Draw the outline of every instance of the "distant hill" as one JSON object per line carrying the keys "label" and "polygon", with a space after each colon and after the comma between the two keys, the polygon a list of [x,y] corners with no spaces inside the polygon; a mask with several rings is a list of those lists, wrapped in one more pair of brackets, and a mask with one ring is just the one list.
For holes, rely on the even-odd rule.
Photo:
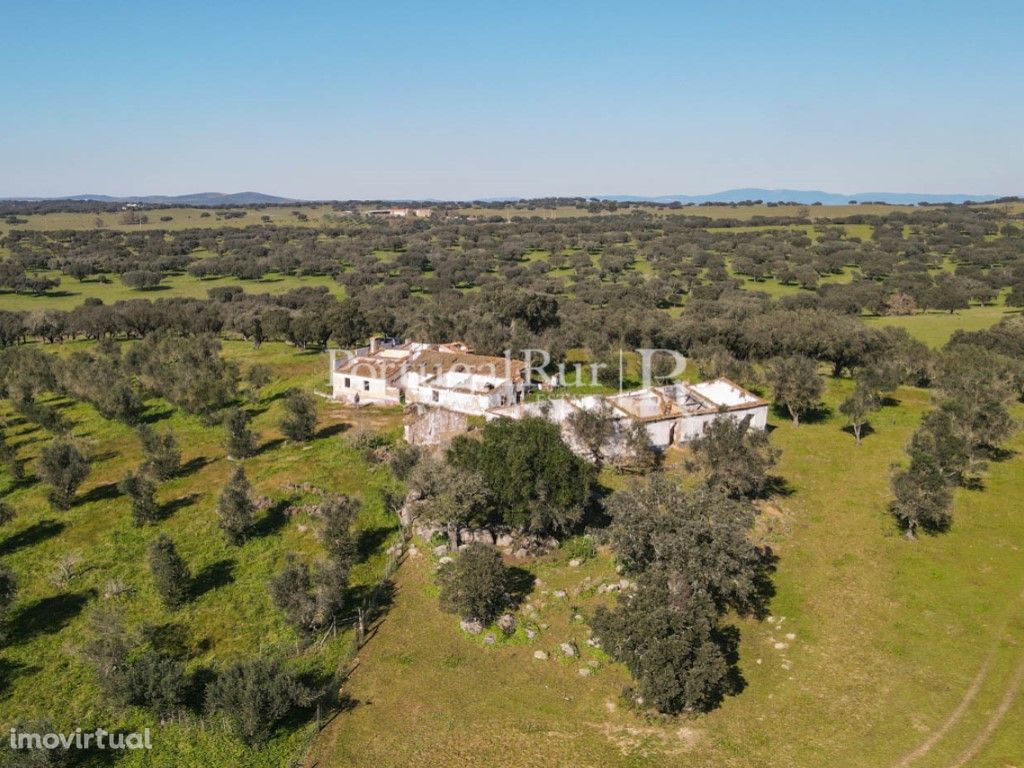
{"label": "distant hill", "polygon": [[174,196],[160,195],[138,196],[126,196],[122,197],[96,194],[84,194],[50,199],[61,200],[110,202],[115,203],[137,203],[161,205],[201,206],[238,206],[268,204],[282,204],[296,202],[296,200],[255,192],[242,192],[229,194],[210,192],[206,193],[197,193]]}
{"label": "distant hill", "polygon": [[741,188],[701,195],[670,195],[649,197],[625,195],[599,195],[598,199],[622,202],[685,203],[736,203],[755,200],[774,203],[791,202],[807,205],[817,203],[832,205],[844,205],[853,201],[862,202],[882,202],[892,204],[945,203],[981,202],[997,199],[997,195],[941,194],[878,192],[864,192],[848,194],[808,190],[749,188]]}
{"label": "distant hill", "polygon": [[[860,203],[876,202],[910,205],[921,203],[948,203],[983,202],[1000,199],[997,195],[903,193],[883,192],[837,193],[814,190],[739,188],[709,194],[648,196],[632,195],[589,195],[580,197],[621,202],[702,204],[707,203],[738,203],[758,200],[768,204],[788,202],[806,205],[817,203],[829,205],[845,205],[853,201]],[[115,203],[133,203],[200,207],[207,206],[246,206],[266,204],[287,204],[313,201],[287,198],[256,192],[222,193],[209,192],[180,195],[115,196],[97,194],[83,194],[52,198],[0,198],[8,200],[37,201],[65,201]],[[517,202],[529,198],[513,197],[476,198],[491,203]],[[378,204],[411,203],[412,199],[381,199],[373,202]],[[414,202],[440,203],[445,201],[435,198],[423,198]]]}

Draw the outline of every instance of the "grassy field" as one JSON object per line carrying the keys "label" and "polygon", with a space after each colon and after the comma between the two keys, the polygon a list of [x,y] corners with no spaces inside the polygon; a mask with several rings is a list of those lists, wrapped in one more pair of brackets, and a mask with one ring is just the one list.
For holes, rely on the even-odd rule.
{"label": "grassy field", "polygon": [[[327,224],[334,213],[329,205],[298,205],[255,209],[242,206],[230,208],[234,211],[245,211],[245,216],[238,218],[222,218],[217,210],[189,207],[180,207],[161,209],[146,209],[140,212],[148,217],[147,224],[130,224],[122,223],[123,212],[88,213],[80,212],[59,212],[40,214],[19,215],[18,218],[27,219],[27,223],[12,225],[0,217],[0,235],[13,228],[41,231],[67,229],[95,229],[100,221],[103,228],[126,232],[160,228],[171,231],[193,228],[242,227],[265,223],[280,225],[317,227]],[[291,212],[298,211],[308,218],[304,222]],[[171,221],[160,221],[164,216],[171,216]],[[262,216],[270,216],[270,222],[263,222]]]}
{"label": "grassy field", "polygon": [[271,274],[260,280],[241,280],[231,277],[198,278],[185,273],[167,275],[157,289],[137,290],[128,287],[115,276],[107,284],[92,280],[81,282],[57,272],[45,272],[38,275],[61,279],[61,286],[45,295],[38,296],[0,292],[0,307],[10,311],[71,310],[88,298],[97,298],[108,304],[120,300],[182,297],[206,299],[208,290],[219,286],[238,285],[247,293],[260,293],[279,294],[300,287],[325,286],[334,295],[341,297],[346,293],[344,286],[327,276],[302,276]]}
{"label": "grassy field", "polygon": [[[889,470],[929,402],[926,391],[906,389],[873,420],[875,430],[858,449],[836,415],[797,428],[774,418],[773,442],[784,450],[780,470],[792,492],[766,507],[761,526],[780,558],[771,618],[763,622],[741,620],[741,668],[748,687],[710,715],[689,719],[648,718],[625,709],[618,695],[627,681],[624,670],[584,644],[586,625],[572,617],[589,615],[598,601],[585,579],[617,578],[606,555],[573,570],[558,553],[540,561],[521,563],[539,578],[532,598],[542,630],[533,642],[520,635],[489,647],[459,631],[457,620],[438,611],[429,554],[408,560],[400,572],[397,602],[346,687],[354,707],[333,721],[318,739],[307,765],[396,767],[417,764],[444,766],[779,766],[942,766],[960,764],[999,766],[1021,764],[1024,748],[1017,737],[1024,722],[1024,700],[1013,697],[1014,674],[1024,669],[1024,559],[1020,555],[1022,523],[1017,499],[1024,497],[1024,434],[1013,439],[1013,458],[993,465],[984,490],[957,492],[955,527],[944,536],[909,542],[897,533],[886,510]],[[849,382],[831,382],[826,400],[833,408],[849,390]],[[574,661],[560,656],[559,642],[576,639],[583,655]],[[551,654],[546,662],[532,658],[538,648]],[[553,597],[556,589],[567,590],[567,599]],[[1001,720],[999,704],[1010,697]]]}
{"label": "grassy field", "polygon": [[928,310],[905,316],[878,316],[866,317],[864,321],[871,325],[893,326],[905,328],[912,336],[935,348],[943,346],[956,330],[974,331],[986,329],[997,323],[1002,317],[1021,310],[1003,306],[999,304],[981,306],[977,305],[953,313]]}
{"label": "grassy field", "polygon": [[[317,204],[297,204],[286,206],[259,208],[236,206],[229,210],[245,212],[242,218],[221,218],[217,210],[182,207],[143,210],[150,220],[144,225],[122,223],[122,213],[55,213],[18,215],[28,223],[12,225],[0,216],[0,236],[13,228],[34,230],[95,229],[98,217],[104,228],[121,231],[135,231],[158,228],[172,231],[200,227],[243,227],[263,223],[262,216],[270,217],[269,223],[280,225],[319,227],[329,226],[345,217],[329,205]],[[640,206],[641,210],[657,215],[681,215],[747,221],[757,217],[773,218],[807,216],[814,220],[843,218],[858,215],[884,216],[896,212],[908,213],[916,209],[912,206],[892,205],[824,206],[746,206],[712,205],[671,209],[660,206]],[[521,217],[560,218],[592,215],[588,211],[566,206],[554,208],[512,208],[496,209],[473,207],[453,209],[456,214],[479,217]],[[1024,203],[1004,203],[987,206],[1012,214],[1024,211]],[[847,230],[864,238],[866,228],[862,231]],[[295,215],[293,211],[306,215],[305,222]],[[162,216],[171,216],[171,221],[159,221]],[[858,228],[866,225],[849,225]]]}
{"label": "grassy field", "polygon": [[[220,427],[207,427],[160,401],[152,401],[147,416],[158,427],[172,429],[183,449],[184,474],[162,485],[157,496],[167,516],[157,524],[139,529],[131,525],[128,501],[117,493],[116,482],[140,461],[138,441],[126,426],[100,418],[90,406],[63,400],[50,401],[74,422],[73,435],[87,447],[94,463],[71,511],[52,511],[45,501],[45,489],[40,483],[16,483],[0,472],[0,493],[19,515],[0,535],[0,554],[20,579],[19,595],[6,620],[7,634],[3,656],[4,685],[0,705],[0,722],[46,718],[59,727],[153,728],[152,717],[140,710],[120,711],[108,705],[75,650],[82,641],[87,614],[99,603],[121,605],[129,628],[145,623],[183,634],[191,669],[276,649],[291,657],[301,671],[330,676],[346,658],[352,631],[341,631],[319,649],[297,650],[297,637],[269,602],[266,580],[282,567],[286,552],[313,558],[320,550],[309,515],[286,516],[281,508],[317,500],[289,487],[289,483],[309,483],[362,498],[360,560],[352,576],[355,586],[376,583],[385,560],[384,552],[396,534],[397,522],[384,508],[380,490],[393,482],[385,468],[369,466],[345,441],[343,430],[353,415],[322,407],[320,437],[307,446],[284,443],[276,427],[282,407],[278,396],[289,387],[323,388],[326,356],[300,353],[282,344],[266,344],[258,352],[239,342],[227,342],[226,354],[246,365],[255,361],[271,365],[276,378],[251,408],[262,448],[244,463],[255,493],[271,498],[277,511],[260,514],[257,536],[240,548],[227,547],[217,524],[216,499],[235,463],[226,459]],[[214,723],[183,722],[156,728],[152,754],[129,753],[119,764],[152,766],[211,765],[279,766],[303,754],[313,726],[299,722],[281,731],[266,748],[255,752],[241,748]],[[196,578],[196,598],[175,612],[164,610],[156,598],[145,563],[145,545],[160,531],[173,537]],[[31,474],[36,456],[49,435],[4,408],[0,415]],[[78,555],[77,574],[64,589],[51,582],[59,557]],[[398,425],[398,413],[363,411],[358,420],[389,431]],[[107,581],[120,578],[134,590],[130,596],[114,600],[102,597]],[[81,344],[61,346],[63,353]]]}

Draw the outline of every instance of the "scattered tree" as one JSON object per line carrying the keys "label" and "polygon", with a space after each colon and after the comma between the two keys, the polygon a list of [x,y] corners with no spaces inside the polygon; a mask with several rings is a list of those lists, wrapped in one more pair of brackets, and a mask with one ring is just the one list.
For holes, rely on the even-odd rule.
{"label": "scattered tree", "polygon": [[604,650],[627,667],[636,681],[635,697],[638,702],[666,713],[709,710],[718,704],[724,695],[732,690],[728,657],[734,650],[716,626],[717,614],[708,597],[692,590],[683,580],[658,568],[643,574],[637,589],[619,600],[619,607],[615,610],[599,607],[592,621],[592,627]]}
{"label": "scattered tree", "polygon": [[311,593],[312,582],[308,568],[305,564],[298,562],[290,555],[283,571],[272,578],[268,585],[271,598],[277,608],[282,611],[289,623],[301,632],[308,632],[315,626],[316,606],[316,599]]}
{"label": "scattered tree", "polygon": [[703,473],[708,486],[734,498],[759,496],[764,493],[770,482],[769,471],[777,461],[780,452],[770,445],[768,433],[763,430],[752,428],[750,415],[738,420],[728,416],[718,416],[708,424],[703,434],[691,443],[693,458],[692,465]]}
{"label": "scattered tree", "polygon": [[605,447],[615,434],[615,424],[612,418],[611,408],[605,401],[601,401],[599,406],[594,408],[578,407],[574,408],[567,418],[566,422],[575,438],[589,453],[594,463],[599,465],[603,462]]}
{"label": "scattered tree", "polygon": [[285,413],[280,425],[282,433],[290,440],[297,442],[306,442],[314,438],[317,418],[315,404],[312,397],[303,391],[296,389],[289,393],[284,402]]}
{"label": "scattered tree", "polygon": [[438,573],[441,606],[443,610],[456,614],[466,620],[488,624],[506,608],[509,602],[509,571],[502,561],[500,553],[494,548],[475,541],[463,549],[452,563],[445,565]]}
{"label": "scattered tree", "polygon": [[410,485],[421,496],[416,505],[416,512],[419,517],[443,527],[447,533],[450,549],[455,550],[459,544],[458,532],[461,527],[480,524],[486,521],[489,497],[486,484],[481,473],[455,466],[442,459],[427,458],[420,463],[414,471]]}
{"label": "scattered tree", "polygon": [[52,487],[48,497],[53,506],[60,509],[70,508],[75,492],[89,474],[89,459],[71,442],[62,438],[56,438],[42,448],[38,469],[39,476]]}
{"label": "scattered tree", "polygon": [[118,485],[119,491],[129,497],[131,505],[133,524],[138,527],[159,520],[160,514],[160,508],[155,498],[156,483],[144,469],[136,472],[127,472]]}
{"label": "scattered tree", "polygon": [[918,530],[934,533],[946,530],[952,521],[952,492],[937,464],[926,456],[918,455],[908,469],[897,472],[892,478],[892,490],[895,497],[891,505],[891,511],[908,538],[914,538]]}
{"label": "scattered tree", "polygon": [[156,479],[164,481],[170,479],[176,475],[180,469],[181,455],[177,442],[172,432],[168,431],[160,432],[147,425],[143,425],[138,428],[138,434],[142,447],[144,459],[143,468],[152,474]]}
{"label": "scattered tree", "polygon": [[775,401],[785,406],[795,426],[799,426],[800,416],[816,407],[819,403],[823,389],[823,382],[817,371],[817,366],[813,359],[796,356],[792,356],[771,360],[766,369],[766,377],[773,390]]}
{"label": "scattered tree", "polygon": [[220,495],[218,502],[218,510],[220,525],[229,543],[236,546],[241,545],[250,535],[253,527],[254,505],[250,496],[251,487],[242,467],[237,466],[229,482]]}
{"label": "scattered tree", "polygon": [[257,658],[238,662],[218,673],[206,689],[206,709],[209,714],[223,717],[234,735],[247,745],[254,745],[269,739],[278,723],[297,705],[308,700],[308,693],[277,659]]}
{"label": "scattered tree", "polygon": [[863,429],[866,424],[870,414],[878,410],[880,406],[880,397],[865,384],[858,380],[851,395],[839,405],[839,412],[846,416],[854,434],[857,446],[861,443]]}
{"label": "scattered tree", "polygon": [[162,533],[149,544],[147,551],[150,571],[157,591],[166,607],[173,609],[179,607],[187,601],[191,587],[192,579],[188,566],[178,553],[174,541]]}
{"label": "scattered tree", "polygon": [[453,440],[446,455],[453,465],[482,474],[489,491],[491,518],[510,526],[541,534],[566,532],[580,521],[590,497],[595,475],[595,469],[572,452],[562,439],[558,426],[540,417],[529,417],[519,420],[502,418],[487,423],[483,428],[481,441],[462,435]]}
{"label": "scattered tree", "polygon": [[225,414],[224,423],[226,432],[225,443],[229,458],[239,459],[251,456],[256,452],[256,437],[249,428],[249,414],[241,409],[231,409]]}

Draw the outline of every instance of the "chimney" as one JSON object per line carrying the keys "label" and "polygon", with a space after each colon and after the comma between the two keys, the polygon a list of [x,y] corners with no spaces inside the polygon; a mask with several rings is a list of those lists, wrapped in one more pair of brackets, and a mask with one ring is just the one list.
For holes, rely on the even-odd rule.
{"label": "chimney", "polygon": [[369,346],[369,351],[371,355],[377,353],[378,349],[379,341],[376,337],[370,339]]}

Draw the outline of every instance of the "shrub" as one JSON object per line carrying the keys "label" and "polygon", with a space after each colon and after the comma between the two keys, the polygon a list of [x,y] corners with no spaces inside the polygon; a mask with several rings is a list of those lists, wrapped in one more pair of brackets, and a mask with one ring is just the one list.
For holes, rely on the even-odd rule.
{"label": "shrub", "polygon": [[180,468],[181,453],[172,431],[158,432],[146,424],[138,428],[138,435],[142,446],[144,458],[144,465],[158,480],[167,480],[176,475]]}
{"label": "shrub", "polygon": [[183,604],[188,598],[192,579],[187,565],[177,552],[174,542],[165,535],[161,534],[149,544],[147,552],[150,570],[158,593],[166,607],[175,608]]}
{"label": "shrub", "polygon": [[462,551],[454,562],[443,567],[438,575],[441,593],[440,602],[443,610],[456,614],[466,620],[475,620],[485,624],[489,623],[509,605],[509,570],[504,564],[498,551],[491,547],[478,542],[469,545]]}
{"label": "shrub", "polygon": [[61,509],[70,508],[75,492],[89,473],[89,460],[72,442],[59,438],[53,440],[42,449],[39,465],[39,476],[52,487],[48,497],[52,505]]}
{"label": "shrub", "polygon": [[284,402],[285,414],[281,422],[281,431],[288,439],[298,442],[307,442],[314,437],[317,419],[315,405],[312,397],[300,390],[294,390],[289,393]]}
{"label": "shrub", "polygon": [[155,499],[156,483],[144,470],[134,473],[128,472],[118,485],[119,490],[130,498],[133,522],[134,526],[139,526],[158,521],[160,513],[160,509]]}
{"label": "shrub", "polygon": [[250,535],[253,525],[254,505],[250,497],[251,487],[247,479],[243,468],[240,466],[235,469],[231,479],[220,495],[218,502],[218,512],[220,520],[220,525],[229,543],[236,546],[242,544]]}
{"label": "shrub", "polygon": [[220,714],[225,718],[232,733],[245,744],[252,745],[265,741],[271,736],[274,728],[296,705],[304,701],[308,694],[277,659],[257,658],[246,661],[237,662],[219,673],[206,689],[206,709],[209,714]]}
{"label": "shrub", "polygon": [[168,655],[150,650],[144,652],[129,662],[120,677],[123,682],[123,694],[128,703],[147,708],[159,718],[164,718],[175,714],[183,708],[190,688],[190,682],[182,662]]}
{"label": "shrub", "polygon": [[249,428],[249,415],[241,409],[231,409],[225,414],[224,423],[226,432],[225,443],[229,458],[243,458],[251,456],[256,452],[256,437]]}

